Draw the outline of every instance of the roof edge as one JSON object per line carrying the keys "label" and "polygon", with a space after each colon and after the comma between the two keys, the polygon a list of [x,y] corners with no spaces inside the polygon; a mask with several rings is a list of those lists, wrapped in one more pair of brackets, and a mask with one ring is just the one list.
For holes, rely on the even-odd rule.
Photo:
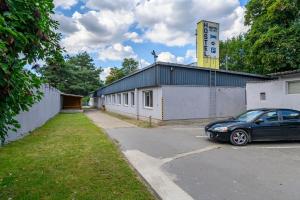
{"label": "roof edge", "polygon": [[[204,67],[200,67],[184,64],[173,63],[167,62],[163,62],[159,61],[157,62],[152,64],[128,75],[121,78],[109,84],[99,88],[95,91],[105,88],[114,84],[118,82],[134,75],[140,73],[157,65],[163,65],[165,66],[186,68],[200,70],[205,70],[210,71],[215,70],[215,69]],[[259,78],[270,79],[272,78],[264,75],[254,74],[243,72],[229,71],[227,70],[218,69],[215,71],[230,74],[242,75],[247,76]]]}
{"label": "roof edge", "polygon": [[255,77],[261,78],[265,78],[267,79],[271,77],[263,75],[258,74],[254,74],[245,72],[240,72],[228,70],[216,69],[209,68],[205,67],[201,67],[189,65],[183,64],[174,63],[164,62],[157,62],[157,64],[163,65],[174,66],[186,68],[196,69],[200,70],[215,71],[225,73],[232,74],[243,75]]}
{"label": "roof edge", "polygon": [[295,69],[297,70],[293,70],[287,71],[279,72],[268,74],[270,76],[281,76],[295,74],[300,73],[300,69]]}

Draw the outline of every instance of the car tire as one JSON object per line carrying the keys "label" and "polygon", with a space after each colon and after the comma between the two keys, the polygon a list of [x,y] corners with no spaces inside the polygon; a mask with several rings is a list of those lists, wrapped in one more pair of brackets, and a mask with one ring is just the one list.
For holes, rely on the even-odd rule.
{"label": "car tire", "polygon": [[246,145],[249,141],[249,136],[248,132],[242,129],[237,129],[232,132],[230,136],[230,140],[231,144],[235,145],[236,146],[242,146]]}

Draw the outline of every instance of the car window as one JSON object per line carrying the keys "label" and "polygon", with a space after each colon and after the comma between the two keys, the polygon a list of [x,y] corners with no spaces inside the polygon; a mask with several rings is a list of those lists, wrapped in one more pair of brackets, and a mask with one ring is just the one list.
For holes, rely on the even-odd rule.
{"label": "car window", "polygon": [[261,116],[260,119],[261,119],[266,122],[269,122],[278,121],[278,113],[275,111],[270,111],[272,112],[268,112]]}
{"label": "car window", "polygon": [[247,112],[240,115],[235,118],[236,120],[245,122],[249,122],[253,120],[263,113],[263,111],[257,110],[256,111],[252,110],[251,111],[247,111]]}
{"label": "car window", "polygon": [[286,110],[282,110],[284,111],[281,111],[282,120],[296,120],[300,119],[300,113],[295,111]]}

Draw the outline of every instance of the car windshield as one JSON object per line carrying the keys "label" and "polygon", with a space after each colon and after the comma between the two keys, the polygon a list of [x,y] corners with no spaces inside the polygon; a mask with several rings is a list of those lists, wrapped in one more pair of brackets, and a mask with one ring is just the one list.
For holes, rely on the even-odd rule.
{"label": "car windshield", "polygon": [[250,122],[252,121],[257,117],[263,113],[263,111],[257,110],[255,111],[249,111],[240,115],[235,118],[236,120],[246,122]]}

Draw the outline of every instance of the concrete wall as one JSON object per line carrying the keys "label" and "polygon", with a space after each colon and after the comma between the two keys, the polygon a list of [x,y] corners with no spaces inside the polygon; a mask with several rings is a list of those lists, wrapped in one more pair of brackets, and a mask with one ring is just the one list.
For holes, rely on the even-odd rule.
{"label": "concrete wall", "polygon": [[[123,93],[120,93],[122,98],[121,104],[113,103],[108,100],[105,103],[105,107],[107,111],[114,112],[136,118],[148,119],[150,115],[153,119],[162,120],[192,119],[210,118],[211,116],[210,104],[212,103],[212,106],[215,110],[216,117],[225,117],[234,116],[246,110],[246,105],[245,88],[235,87],[217,87],[215,95],[216,99],[215,104],[214,102],[210,102],[211,98],[210,88],[206,86],[164,86],[160,87],[143,89],[136,89],[133,91],[125,91],[129,93],[128,106],[124,104]],[[147,90],[153,90],[153,108],[145,108],[144,106],[143,91]],[[135,92],[135,105],[131,106],[131,97],[130,92]],[[99,97],[98,102],[102,102]]]}
{"label": "concrete wall", "polygon": [[216,113],[217,117],[231,117],[236,116],[246,111],[246,92],[245,88],[239,87],[218,87],[216,91]]}
{"label": "concrete wall", "polygon": [[[107,111],[113,112],[125,115],[136,118],[138,117],[141,119],[147,119],[151,116],[153,119],[160,120],[162,119],[162,110],[161,106],[162,92],[161,88],[157,87],[152,88],[136,89],[134,90],[124,92],[126,93],[128,92],[128,105],[124,105],[123,93],[119,93],[117,94],[121,94],[121,104],[114,103],[105,101],[105,107]],[[148,108],[144,107],[144,101],[143,92],[148,90],[152,90],[153,92],[153,108]],[[131,105],[131,97],[130,93],[132,92],[136,93],[135,94],[135,106]]]}
{"label": "concrete wall", "polygon": [[43,84],[42,89],[44,95],[40,102],[37,103],[31,107],[29,111],[25,112],[21,112],[20,114],[16,116],[16,120],[21,124],[21,128],[17,132],[9,132],[5,142],[7,142],[16,140],[20,138],[37,128],[41,126],[48,120],[56,115],[61,109],[61,102],[60,91],[54,88],[44,85]]}
{"label": "concrete wall", "polygon": [[[210,118],[210,88],[205,86],[201,87],[202,86],[162,86],[163,102],[163,119],[166,120],[187,119],[191,119]],[[225,117],[234,116],[246,110],[246,105],[245,88],[235,87],[216,87],[216,96],[215,106],[211,105],[215,108],[216,117]]]}
{"label": "concrete wall", "polygon": [[202,87],[194,86],[196,87],[184,86],[162,86],[163,98],[163,120],[185,119],[208,118],[209,112],[209,103],[210,99],[209,92],[209,87]]}
{"label": "concrete wall", "polygon": [[[289,81],[300,80],[300,77],[296,78],[291,78],[279,80],[264,82],[247,83],[246,92],[247,90],[247,109],[264,108],[287,108],[300,110],[300,94],[288,94],[287,89],[287,81]],[[261,100],[260,97],[260,93],[265,93],[266,95],[266,100]]]}

